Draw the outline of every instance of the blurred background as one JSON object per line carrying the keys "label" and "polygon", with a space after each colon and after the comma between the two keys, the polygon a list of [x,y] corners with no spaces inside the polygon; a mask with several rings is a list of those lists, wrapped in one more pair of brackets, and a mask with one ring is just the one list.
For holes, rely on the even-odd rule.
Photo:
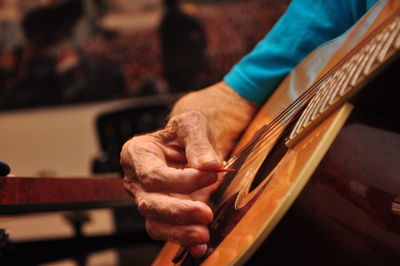
{"label": "blurred background", "polygon": [[[184,93],[202,88],[222,79],[223,75],[266,34],[288,5],[289,0],[133,0],[0,0],[0,161],[6,162],[11,167],[11,175],[35,177],[78,177],[103,175],[120,177],[121,173],[119,166],[119,151],[123,142],[133,135],[156,129],[162,126],[169,109],[175,100]],[[10,241],[19,243],[44,239],[68,238],[76,236],[69,211],[5,216],[0,213],[0,229],[8,229]],[[133,243],[117,250],[111,247],[98,252],[86,254],[84,259],[68,254],[57,259],[38,261],[33,264],[48,265],[147,265],[158,251],[160,244],[147,241]],[[109,209],[89,210],[84,213],[85,221],[83,229],[85,236],[114,233],[129,224],[139,231],[144,231],[140,220],[132,207],[128,210],[117,211]]]}
{"label": "blurred background", "polygon": [[69,104],[124,98],[142,95],[149,95],[194,90],[219,81],[235,62],[248,52],[265,33],[283,10],[287,1],[268,0],[224,1],[137,0],[133,1],[125,0],[0,0],[0,89],[1,96],[0,109],[5,110],[41,106]]}

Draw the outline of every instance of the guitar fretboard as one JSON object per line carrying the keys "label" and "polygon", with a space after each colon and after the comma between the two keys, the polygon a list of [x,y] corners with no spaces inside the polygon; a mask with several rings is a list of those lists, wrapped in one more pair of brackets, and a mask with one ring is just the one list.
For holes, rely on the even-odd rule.
{"label": "guitar fretboard", "polygon": [[364,82],[381,68],[388,59],[393,57],[399,53],[400,47],[400,16],[396,16],[389,24],[373,36],[359,48],[357,52],[351,56],[336,69],[329,74],[316,86],[317,92],[303,112],[294,128],[288,138],[286,145],[292,148],[306,133],[320,122],[324,116],[334,110],[358,91]]}

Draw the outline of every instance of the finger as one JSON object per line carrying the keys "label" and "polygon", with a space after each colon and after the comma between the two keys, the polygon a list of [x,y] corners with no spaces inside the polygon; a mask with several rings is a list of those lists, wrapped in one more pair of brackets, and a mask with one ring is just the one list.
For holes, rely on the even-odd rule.
{"label": "finger", "polygon": [[124,151],[121,155],[121,165],[123,166],[126,177],[125,178],[126,182],[138,180],[141,185],[146,191],[167,192],[187,194],[213,183],[217,180],[217,174],[212,172],[203,172],[192,168],[182,169],[178,169],[167,166],[163,152],[154,141],[152,138],[143,138],[139,139],[133,139],[128,147],[124,147]]}
{"label": "finger", "polygon": [[209,233],[207,227],[203,225],[188,225],[180,226],[160,223],[160,222],[150,220],[146,220],[146,230],[150,237],[156,240],[162,240],[169,241],[180,244],[184,246],[190,246],[207,243],[209,240]]}
{"label": "finger", "polygon": [[138,177],[140,183],[145,190],[149,192],[160,192],[171,193],[188,194],[210,185],[217,181],[217,173],[211,172],[206,172],[191,168],[179,169],[171,167],[158,167],[160,168],[155,168],[142,174],[142,175]]}
{"label": "finger", "polygon": [[194,168],[204,170],[212,170],[220,168],[222,166],[222,162],[220,161],[219,157],[212,146],[205,137],[198,132],[191,137],[187,139],[186,148],[186,154],[188,165]]}
{"label": "finger", "polygon": [[211,185],[195,191],[194,192],[190,194],[190,196],[192,200],[196,200],[204,202],[207,202],[213,192],[218,188],[222,181],[222,174],[219,174],[218,177],[217,181]]}
{"label": "finger", "polygon": [[138,209],[141,215],[148,219],[168,224],[180,225],[199,224],[209,224],[213,219],[213,214],[211,209],[203,202],[177,198],[162,194],[141,192],[136,193]]}
{"label": "finger", "polygon": [[185,139],[184,138],[186,149],[185,149],[188,165],[194,168],[205,170],[211,170],[219,168],[223,165],[220,159],[210,141],[211,136],[207,125],[202,125],[201,123],[196,126],[192,126],[188,131],[189,133]]}
{"label": "finger", "polygon": [[157,192],[174,193],[187,194],[212,184],[217,180],[217,173],[213,172],[200,171],[193,168],[178,169],[167,166],[162,155],[149,152],[147,153],[142,153],[135,161],[135,167],[137,176],[136,178],[144,189],[149,192]]}
{"label": "finger", "polygon": [[189,251],[194,257],[199,258],[205,255],[206,252],[208,248],[206,244],[197,244],[199,245],[195,245],[188,247]]}
{"label": "finger", "polygon": [[168,162],[172,162],[185,163],[187,162],[185,151],[183,148],[177,145],[160,145],[160,149],[163,151],[165,158]]}
{"label": "finger", "polygon": [[211,130],[207,120],[204,115],[197,111],[192,111],[176,116],[170,120],[165,130],[158,132],[162,139],[169,141],[176,139],[184,148],[185,146],[186,155],[189,166],[198,169],[207,169],[211,170],[221,167],[222,163],[213,146],[212,143],[213,138]]}

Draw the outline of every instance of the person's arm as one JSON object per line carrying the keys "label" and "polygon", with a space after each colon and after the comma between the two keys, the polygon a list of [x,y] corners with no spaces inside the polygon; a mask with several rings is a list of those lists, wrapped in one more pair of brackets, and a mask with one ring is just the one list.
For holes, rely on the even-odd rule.
{"label": "person's arm", "polygon": [[[125,188],[135,199],[140,212],[146,219],[147,231],[151,237],[176,242],[189,247],[194,256],[201,256],[205,251],[205,243],[210,239],[206,225],[212,221],[213,215],[211,210],[204,202],[210,192],[210,186],[217,183],[217,175],[214,171],[222,166],[222,157],[228,153],[243,130],[252,118],[257,108],[252,102],[262,104],[285,75],[289,73],[302,58],[316,46],[329,39],[336,36],[348,28],[354,19],[349,9],[349,4],[362,2],[326,0],[293,0],[289,9],[266,38],[225,77],[225,81],[199,91],[188,94],[178,102],[172,112],[170,120],[165,128],[150,134],[134,137],[125,144],[121,153],[121,161],[125,174]],[[176,164],[185,165],[181,170],[170,166]]]}
{"label": "person's arm", "polygon": [[[149,134],[134,137],[124,144],[121,154],[121,162],[125,175],[124,182],[126,190],[134,197],[140,213],[146,220],[146,228],[150,236],[155,239],[173,241],[188,247],[194,256],[200,256],[204,253],[209,237],[207,226],[213,219],[213,214],[210,208],[204,203],[217,182],[217,174],[214,170],[222,167],[222,156],[226,155],[234,145],[235,141],[254,115],[257,107],[240,96],[224,83],[220,82],[205,89],[191,93],[179,100],[172,111],[170,120],[165,128]],[[179,164],[182,168],[170,167]]]}
{"label": "person's arm", "polygon": [[[302,59],[318,46],[339,36],[351,27],[367,10],[375,0],[356,0],[348,1],[326,0],[292,0],[287,10],[271,30],[257,45],[254,49],[232,68],[228,74],[224,77],[224,81],[239,94],[251,101],[260,104],[264,103],[279,84],[293,69]],[[370,2],[368,6],[366,2]]]}

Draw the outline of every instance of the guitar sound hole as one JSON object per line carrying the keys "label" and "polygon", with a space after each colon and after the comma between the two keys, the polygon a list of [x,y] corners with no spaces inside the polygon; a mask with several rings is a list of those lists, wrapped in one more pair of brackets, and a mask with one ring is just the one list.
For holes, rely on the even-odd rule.
{"label": "guitar sound hole", "polygon": [[287,128],[285,133],[281,136],[267,157],[262,164],[259,170],[254,178],[252,183],[250,187],[250,192],[252,191],[259,186],[265,178],[276,166],[280,161],[286,153],[288,149],[285,145],[285,140],[289,135],[293,126],[291,126]]}

